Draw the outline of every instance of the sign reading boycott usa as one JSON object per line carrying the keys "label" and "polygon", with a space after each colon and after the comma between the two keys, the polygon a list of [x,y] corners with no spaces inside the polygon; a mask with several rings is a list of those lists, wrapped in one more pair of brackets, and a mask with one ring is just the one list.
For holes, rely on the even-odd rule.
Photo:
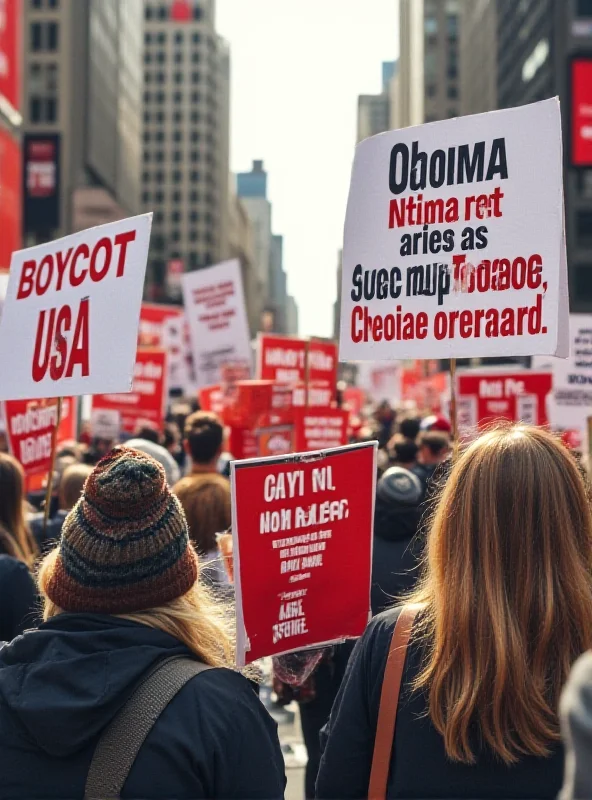
{"label": "sign reading boycott usa", "polygon": [[117,411],[120,416],[122,430],[129,433],[134,433],[140,425],[147,423],[156,429],[163,430],[167,397],[167,354],[163,349],[139,348],[137,352],[133,383],[131,392],[119,394],[102,394],[94,395],[92,401],[93,410],[108,410]]}
{"label": "sign reading boycott usa", "polygon": [[368,622],[376,465],[376,443],[366,443],[319,452],[233,462],[231,466],[233,537],[237,618],[237,662],[240,667],[262,657],[277,655],[359,636]]}
{"label": "sign reading boycott usa", "polygon": [[0,399],[19,399],[130,391],[135,360],[138,324],[148,249],[152,215],[146,214],[86,230],[49,243],[13,253],[7,293],[0,326]]}
{"label": "sign reading boycott usa", "polygon": [[361,142],[356,148],[344,234],[340,359],[352,361],[546,354],[567,355],[567,275],[563,213],[562,152],[559,102],[555,98],[527,106],[438,122],[377,135]]}

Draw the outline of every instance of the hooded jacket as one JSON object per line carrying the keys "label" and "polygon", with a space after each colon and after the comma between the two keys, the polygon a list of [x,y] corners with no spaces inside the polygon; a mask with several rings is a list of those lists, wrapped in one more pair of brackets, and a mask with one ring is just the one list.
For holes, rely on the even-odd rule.
{"label": "hooded jacket", "polygon": [[[118,712],[147,670],[166,657],[191,654],[181,642],[159,630],[115,617],[95,614],[61,614],[0,649],[0,798],[82,798],[92,755],[103,730]],[[244,677],[228,669],[212,669],[191,679],[165,709],[146,738],[124,786],[121,798],[282,798],[285,784],[283,759],[279,745],[276,726]]]}

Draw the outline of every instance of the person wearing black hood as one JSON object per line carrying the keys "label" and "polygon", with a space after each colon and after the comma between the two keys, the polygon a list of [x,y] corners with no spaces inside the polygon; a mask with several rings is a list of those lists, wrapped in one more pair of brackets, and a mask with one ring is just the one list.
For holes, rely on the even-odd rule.
{"label": "person wearing black hood", "polygon": [[423,488],[417,476],[402,467],[395,466],[388,469],[378,482],[375,511],[371,597],[371,608],[374,616],[392,606],[396,599],[414,587],[418,577],[418,564],[421,547],[421,543],[416,535],[421,516],[421,502],[423,495]]}
{"label": "person wearing black hood", "polygon": [[276,725],[256,696],[247,679],[231,669],[233,650],[220,607],[215,607],[198,581],[199,565],[180,503],[168,488],[164,468],[148,455],[120,446],[101,460],[86,482],[83,495],[64,522],[59,546],[45,557],[38,579],[44,602],[44,624],[0,649],[0,797],[16,800],[35,798],[115,798],[281,798],[285,787],[284,765]]}

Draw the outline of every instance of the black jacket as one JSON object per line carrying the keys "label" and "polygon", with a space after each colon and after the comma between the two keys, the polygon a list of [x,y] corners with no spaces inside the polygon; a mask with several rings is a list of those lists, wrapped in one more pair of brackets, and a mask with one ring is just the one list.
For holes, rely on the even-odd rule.
{"label": "black jacket", "polygon": [[[105,615],[62,614],[0,649],[0,798],[82,798],[91,757],[101,733],[132,692],[142,675],[164,657],[190,653],[179,641],[157,629]],[[191,679],[167,707],[144,742],[122,791],[122,798],[282,798],[285,784],[283,758],[279,745],[276,726],[244,677],[228,669],[213,669]]]}
{"label": "black jacket", "polygon": [[377,498],[374,531],[372,570],[371,603],[372,614],[375,615],[394,605],[396,599],[415,586],[419,574],[419,560],[423,545],[423,539],[416,535],[421,513],[420,507],[403,508],[399,507],[389,507]]}
{"label": "black jacket", "polygon": [[9,641],[22,633],[25,629],[35,627],[39,623],[38,612],[38,599],[34,581],[26,565],[20,561],[8,555],[0,555],[0,642]]}
{"label": "black jacket", "polygon": [[[553,747],[550,758],[525,757],[513,767],[507,767],[485,750],[476,750],[476,763],[472,766],[452,762],[447,758],[442,738],[430,722],[424,694],[411,694],[409,688],[421,666],[421,649],[412,637],[407,654],[398,708],[395,740],[387,792],[388,798],[489,798],[518,800],[522,798],[555,798],[562,784],[563,752],[559,745]],[[325,747],[317,783],[317,797],[327,800],[331,798],[367,798],[368,787],[382,682],[391,638],[400,609],[392,609],[374,618],[357,644],[350,659],[345,677],[334,705],[324,740]]]}

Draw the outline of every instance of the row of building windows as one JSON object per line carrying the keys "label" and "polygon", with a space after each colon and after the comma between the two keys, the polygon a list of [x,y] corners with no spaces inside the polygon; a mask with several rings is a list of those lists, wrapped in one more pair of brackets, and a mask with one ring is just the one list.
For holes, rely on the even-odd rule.
{"label": "row of building windows", "polygon": [[[170,13],[170,7],[165,4],[156,4],[158,5],[147,4],[145,8],[145,20],[165,20],[169,19]],[[190,11],[192,18],[197,21],[201,20],[203,17],[203,10],[200,5],[195,5]],[[183,22],[187,20],[179,20]]]}
{"label": "row of building windows", "polygon": [[[209,231],[201,234],[193,228],[189,233],[186,239],[192,242],[196,242],[201,240],[208,244],[214,244],[214,235]],[[167,232],[167,239],[178,244],[183,238],[181,233],[177,228]],[[153,249],[163,249],[165,248],[155,248],[153,244]]]}
{"label": "row of building windows", "polygon": [[[162,51],[155,53],[148,51],[144,55],[144,62],[146,65],[156,63],[164,64],[167,60],[166,53]],[[184,59],[184,52],[179,50],[174,52],[173,59],[174,63],[179,64],[183,63]],[[191,56],[192,63],[196,64],[201,61],[201,53],[197,50],[193,50]]]}
{"label": "row of building windows", "polygon": [[[186,38],[184,32],[176,32],[175,35],[171,39],[175,44],[180,45],[184,44],[186,41],[190,43],[197,44],[201,42],[202,38],[200,32],[195,32]],[[155,32],[151,32],[147,31],[144,36],[145,44],[165,44],[168,40],[168,33],[163,31]]]}
{"label": "row of building windows", "polygon": [[[180,84],[190,80],[194,83],[200,83],[202,78],[200,71],[193,71],[190,78],[187,73],[177,71],[173,74],[172,79],[175,83]],[[162,71],[155,72],[145,71],[144,78],[146,83],[151,83],[151,82],[163,84],[169,81],[171,78]]]}
{"label": "row of building windows", "polygon": [[[149,143],[153,141],[157,143],[163,143],[165,140],[165,132],[161,130],[155,131],[144,131],[143,138],[145,143]],[[173,142],[180,143],[184,140],[184,132],[181,130],[174,130],[171,137]],[[202,138],[200,131],[192,131],[188,137],[189,140],[193,143],[200,142]]]}
{"label": "row of building windows", "polygon": [[35,10],[46,9],[59,9],[59,0],[30,0],[30,7]]}
{"label": "row of building windows", "polygon": [[148,104],[153,103],[164,104],[168,99],[172,99],[172,103],[179,104],[185,103],[199,104],[204,100],[212,111],[217,110],[217,104],[215,98],[211,95],[203,96],[200,92],[184,93],[180,91],[172,93],[159,92],[153,93],[147,90],[144,94],[144,103]]}
{"label": "row of building windows", "polygon": [[[143,171],[143,183],[148,184],[152,179],[157,183],[163,183],[169,178],[172,183],[178,184],[183,181],[183,176],[188,173],[179,170],[174,170],[170,173],[166,173],[162,170],[158,170],[152,173],[148,171]],[[191,183],[195,184],[202,181],[202,174],[197,170],[191,170],[188,174]],[[215,180],[212,173],[207,172],[203,178],[205,182],[211,185],[215,185]],[[206,201],[209,199],[206,195]]]}
{"label": "row of building windows", "polygon": [[[161,111],[152,113],[150,112],[144,112],[144,122],[147,124],[151,123],[162,124],[165,120],[165,114]],[[171,118],[174,123],[182,123],[184,119],[183,111],[175,111],[171,114]],[[216,127],[216,120],[212,115],[208,114],[203,117],[203,120],[212,127]],[[202,118],[199,112],[191,112],[190,122],[195,124],[200,122]],[[210,134],[208,134],[209,138],[206,137],[207,141],[211,141],[214,137]]]}
{"label": "row of building windows", "polygon": [[[159,164],[167,160],[164,151],[157,151],[153,153],[149,151],[145,150],[143,155],[143,159],[145,163],[153,162]],[[170,160],[174,163],[181,163],[186,158],[185,154],[178,150],[169,155]],[[198,151],[192,151],[189,156],[191,163],[199,163],[202,159],[202,154]],[[215,162],[211,153],[207,153],[204,160],[214,166]]]}
{"label": "row of building windows", "polygon": [[55,123],[58,118],[58,99],[54,97],[36,97],[34,96],[29,98],[29,117],[31,123]]}
{"label": "row of building windows", "polygon": [[[153,192],[145,190],[142,195],[142,200],[144,204],[153,202],[160,205],[165,202],[165,192],[159,189]],[[209,211],[200,216],[199,212],[192,210],[189,215],[190,222],[198,222],[202,216],[206,224],[212,224],[215,220]],[[186,201],[192,204],[200,203],[202,199],[201,193],[195,190],[193,190],[187,194]],[[178,190],[174,190],[171,194],[171,201],[176,204],[185,203],[182,193]],[[164,222],[165,216],[163,211],[155,211],[154,222],[160,224]],[[213,200],[209,194],[203,198],[212,204]],[[181,212],[172,212],[176,214]]]}
{"label": "row of building windows", "polygon": [[30,27],[30,49],[34,52],[54,52],[58,50],[59,44],[59,25],[55,22],[33,22]]}
{"label": "row of building windows", "polygon": [[[450,84],[447,88],[447,95],[448,99],[458,99],[458,90],[457,86]],[[437,96],[437,86],[433,84],[426,85],[426,96],[429,98],[433,98]]]}

